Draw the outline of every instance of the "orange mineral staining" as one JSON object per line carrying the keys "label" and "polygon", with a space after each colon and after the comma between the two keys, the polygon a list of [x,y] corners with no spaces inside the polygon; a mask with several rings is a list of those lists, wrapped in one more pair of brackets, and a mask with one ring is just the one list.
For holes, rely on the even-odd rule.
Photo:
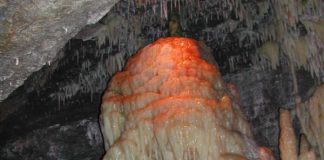
{"label": "orange mineral staining", "polygon": [[200,57],[212,57],[200,52],[202,50],[198,42],[191,39],[179,37],[171,37],[169,38],[162,38],[145,47],[129,59],[123,71],[118,73],[112,78],[104,95],[100,116],[107,152],[104,157],[105,160],[208,160],[223,159],[227,157],[234,159],[257,159],[259,150],[253,144],[250,127],[238,108],[237,100],[233,101],[231,97],[238,97],[233,86],[229,89],[222,79],[217,67],[208,63]]}

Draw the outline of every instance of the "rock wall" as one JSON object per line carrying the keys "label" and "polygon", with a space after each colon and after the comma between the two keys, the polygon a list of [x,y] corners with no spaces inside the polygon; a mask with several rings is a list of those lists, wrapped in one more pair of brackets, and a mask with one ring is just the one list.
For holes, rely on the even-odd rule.
{"label": "rock wall", "polygon": [[49,0],[0,0],[0,57],[0,101],[4,100],[11,92],[23,84],[29,75],[38,70],[45,65],[49,65],[55,61],[60,49],[62,49],[68,40],[77,34],[84,26],[96,23],[98,21],[113,7],[117,0],[82,0],[78,1],[62,0],[55,1]]}
{"label": "rock wall", "polygon": [[[279,150],[278,146],[279,132],[279,108],[292,109],[295,107],[293,89],[292,78],[291,73],[284,68],[277,71],[264,70],[252,67],[248,69],[242,69],[239,73],[227,74],[224,79],[236,85],[240,96],[241,109],[244,114],[253,127],[252,127],[256,142],[260,145],[269,147],[273,152],[278,160],[279,156]],[[309,98],[308,92],[314,85],[314,81],[309,73],[302,71],[298,71],[297,75],[299,87],[299,94],[304,101]],[[300,130],[300,126],[295,116],[294,119],[294,126],[296,134],[299,136]]]}
{"label": "rock wall", "polygon": [[74,159],[85,160],[89,160],[100,159],[103,153],[102,141],[98,123],[95,119],[90,118],[74,122],[67,124],[58,124],[50,126],[40,129],[34,130],[21,137],[13,139],[0,149],[0,158],[4,160],[15,160],[19,159],[32,160],[70,160]]}

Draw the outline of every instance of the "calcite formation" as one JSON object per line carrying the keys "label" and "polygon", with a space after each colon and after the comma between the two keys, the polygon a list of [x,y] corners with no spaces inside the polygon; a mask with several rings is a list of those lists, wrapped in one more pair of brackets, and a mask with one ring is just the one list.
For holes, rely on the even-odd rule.
{"label": "calcite formation", "polygon": [[279,145],[281,153],[280,156],[281,160],[297,160],[298,158],[296,146],[296,137],[292,126],[290,114],[288,110],[282,110],[284,109],[280,110],[280,137],[279,139],[280,145]]}
{"label": "calcite formation", "polygon": [[[129,59],[123,71],[116,74],[111,80],[106,91],[103,96],[101,110],[100,121],[106,149],[104,160],[203,160],[230,159],[259,159],[259,152],[265,149],[258,148],[254,142],[249,124],[239,110],[237,92],[233,85],[227,85],[223,80],[217,67],[209,63],[200,57],[207,57],[197,41],[191,39],[179,37],[171,37],[160,39],[145,47]],[[271,154],[267,152],[262,152],[262,157],[266,157],[272,158]]]}
{"label": "calcite formation", "polygon": [[297,115],[299,119],[301,125],[302,131],[306,136],[307,141],[309,141],[311,146],[311,150],[314,150],[317,154],[317,159],[324,159],[324,124],[323,126],[324,120],[324,101],[323,97],[324,93],[324,84],[320,84],[322,85],[317,86],[315,91],[311,97],[304,103],[296,103],[298,104],[296,107],[297,111]]}

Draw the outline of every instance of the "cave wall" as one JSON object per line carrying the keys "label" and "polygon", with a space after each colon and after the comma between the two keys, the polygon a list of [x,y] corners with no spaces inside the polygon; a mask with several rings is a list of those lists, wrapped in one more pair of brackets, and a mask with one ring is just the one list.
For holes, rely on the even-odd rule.
{"label": "cave wall", "polygon": [[[12,136],[5,136],[2,130],[1,137],[8,137],[7,141],[3,142],[0,153],[1,159],[18,159],[23,156],[29,159],[55,159],[59,157],[61,159],[71,159],[71,157],[85,160],[90,159],[96,159],[103,155],[104,151],[100,131],[98,127],[98,110],[101,94],[99,93],[94,95],[94,102],[90,103],[90,94],[81,94],[74,97],[61,106],[61,111],[52,111],[48,110],[46,115],[35,114],[35,109],[18,114],[13,118],[21,119],[21,123],[13,120],[11,124],[15,129],[7,128],[8,134],[12,134]],[[252,68],[242,69],[239,73],[231,73],[224,76],[224,79],[236,85],[238,89],[240,96],[241,109],[253,127],[254,137],[259,145],[269,147],[278,159],[279,155],[278,146],[279,127],[278,124],[279,107],[292,108],[293,100],[291,75],[274,71],[268,71]],[[301,87],[301,94],[304,100],[308,96],[306,91],[311,87],[314,82],[310,75],[305,77],[306,73],[301,71],[299,74]],[[47,105],[57,109],[58,105],[56,99],[55,101],[41,102],[42,107]],[[31,106],[30,103],[34,103],[38,99],[37,93],[34,93],[34,100],[31,95],[25,106]],[[296,131],[301,128],[295,120],[295,124]],[[29,130],[18,125],[25,125]],[[19,116],[26,115],[26,118]],[[43,91],[42,94],[47,93]]]}
{"label": "cave wall", "polygon": [[[1,140],[0,146],[2,159],[18,159],[25,157],[44,159],[58,158],[69,159],[73,156],[80,157],[77,153],[77,148],[69,150],[56,149],[52,151],[47,147],[34,147],[38,144],[29,140],[49,139],[39,144],[46,146],[50,142],[55,146],[72,144],[79,146],[92,157],[82,157],[92,159],[102,153],[101,148],[95,155],[90,153],[93,149],[103,147],[97,136],[95,145],[87,138],[88,120],[93,126],[96,121],[99,113],[99,106],[102,92],[110,78],[116,71],[121,70],[125,60],[141,47],[162,36],[167,36],[167,13],[160,13],[156,4],[148,5],[131,3],[132,1],[120,1],[103,19],[98,20],[106,14],[116,1],[89,1],[71,2],[59,1],[51,6],[43,6],[52,8],[39,13],[47,13],[28,16],[29,12],[38,13],[37,9],[50,2],[43,1],[34,7],[30,1],[9,1],[3,0],[0,8],[8,11],[0,13],[2,29],[0,33],[9,39],[1,41],[0,66],[0,94],[3,100],[0,104],[0,132]],[[254,15],[248,20],[253,21],[254,27],[246,26],[244,16],[237,16],[238,12],[230,9],[226,1],[207,0],[200,3],[201,8],[194,11],[190,7],[181,12],[181,23],[184,35],[204,42],[212,51],[221,71],[227,80],[237,85],[241,96],[242,110],[254,127],[255,138],[259,144],[270,147],[278,158],[278,108],[282,107],[291,109],[294,103],[293,86],[290,70],[286,63],[282,63],[284,67],[273,69],[253,64],[253,54],[258,52],[257,48],[266,40],[260,40],[263,34],[257,31],[273,19],[270,5],[263,5],[267,1],[241,1],[240,6],[246,9],[247,14]],[[307,71],[299,71],[298,76],[300,91],[303,100],[307,99],[307,90],[316,83]],[[56,142],[58,138],[47,132],[57,132],[62,133],[62,138],[66,135],[79,135],[69,137],[69,141]],[[94,127],[90,134],[98,134],[98,128]],[[75,35],[84,41],[74,39],[67,41]],[[10,92],[21,86],[6,99]],[[8,42],[18,45],[9,45],[2,49]],[[300,128],[295,120],[296,132]],[[181,8],[185,8],[186,3],[182,3]],[[86,125],[81,125],[82,121],[87,121]],[[64,130],[66,125],[72,129]],[[25,27],[29,23],[25,30],[18,27]],[[266,63],[272,65],[267,58]],[[83,28],[87,24],[94,24],[89,26]],[[35,9],[28,10],[28,6]],[[55,21],[46,21],[53,18]],[[28,39],[29,35],[35,38]],[[68,26],[67,30],[62,26]],[[56,20],[55,16],[61,17]]]}
{"label": "cave wall", "polygon": [[0,57],[0,101],[4,100],[11,93],[17,88],[22,85],[29,75],[40,69],[45,65],[49,65],[57,59],[57,54],[64,46],[67,41],[78,33],[84,26],[95,23],[101,19],[111,8],[118,0],[84,0],[78,1],[60,0],[56,1],[48,0],[0,0]]}
{"label": "cave wall", "polygon": [[[224,79],[236,85],[240,95],[241,109],[253,127],[254,137],[258,144],[260,145],[269,147],[275,155],[278,160],[279,158],[279,152],[278,143],[279,135],[279,109],[282,108],[293,110],[295,106],[295,96],[293,92],[292,74],[284,68],[281,71],[263,70],[259,68],[250,68],[248,69],[244,69],[237,73],[229,74],[225,75]],[[304,101],[310,96],[308,92],[311,90],[315,83],[310,74],[301,70],[297,72],[300,95]],[[301,129],[295,114],[293,124],[297,135],[299,138],[300,130]]]}
{"label": "cave wall", "polygon": [[24,136],[17,138],[9,143],[2,147],[0,154],[1,159],[12,160],[22,159],[39,160],[55,160],[59,159],[63,160],[74,159],[86,160],[99,159],[103,155],[104,151],[102,143],[101,133],[96,119],[91,118],[87,119],[88,118],[78,121],[71,122],[67,124],[58,124],[34,130],[28,133]]}

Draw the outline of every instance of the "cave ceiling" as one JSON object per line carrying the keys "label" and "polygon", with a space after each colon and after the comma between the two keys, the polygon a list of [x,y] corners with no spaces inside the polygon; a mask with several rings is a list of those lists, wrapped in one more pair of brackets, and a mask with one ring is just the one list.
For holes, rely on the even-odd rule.
{"label": "cave ceiling", "polygon": [[[202,41],[212,48],[215,57],[221,69],[234,71],[236,67],[247,65],[269,63],[273,69],[279,65],[280,51],[285,54],[280,58],[287,58],[298,67],[303,67],[320,78],[323,68],[319,66],[323,61],[315,62],[317,53],[322,51],[322,36],[323,30],[320,26],[323,22],[323,4],[318,1],[303,1],[291,3],[287,1],[248,0],[224,1],[201,0],[197,1],[168,1],[164,0],[158,1],[120,1],[113,13],[106,15],[117,1],[113,0],[109,1],[103,0],[98,1],[84,0],[75,2],[63,0],[55,1],[44,1],[36,0],[22,1],[16,0],[12,1],[2,0],[0,6],[2,10],[1,14],[0,65],[0,101],[4,99],[17,88],[22,85],[29,75],[45,66],[49,66],[57,60],[65,44],[73,37],[85,40],[96,40],[100,48],[104,47],[107,38],[110,44],[127,47],[127,57],[141,47],[159,37],[167,36],[166,22],[169,16],[175,13],[180,15],[180,21],[184,36],[193,38]],[[303,53],[308,51],[314,53],[310,59]],[[260,56],[250,56],[255,52],[261,52]],[[296,56],[290,52],[297,52]],[[301,53],[297,50],[306,50]],[[274,54],[268,52],[279,52]],[[311,45],[313,47],[305,47]]]}
{"label": "cave ceiling", "polygon": [[[240,51],[229,47],[236,43],[236,37],[232,35],[226,35],[228,33],[234,33],[243,18],[238,15],[239,7],[244,7],[239,4],[240,1],[231,2],[213,1],[190,1],[190,3],[179,1],[161,1],[161,3],[151,3],[148,1],[126,1],[120,2],[119,7],[125,10],[117,9],[115,13],[108,15],[100,23],[96,23],[109,11],[116,1],[96,1],[86,0],[77,2],[64,0],[56,1],[42,1],[36,0],[22,1],[16,0],[14,1],[2,0],[0,6],[2,11],[0,25],[1,25],[0,56],[1,65],[0,84],[0,101],[4,100],[11,93],[17,88],[22,85],[29,75],[45,66],[49,66],[57,60],[64,45],[82,29],[84,30],[76,36],[83,39],[92,38],[97,31],[101,29],[101,40],[102,42],[102,35],[109,36],[102,33],[103,28],[108,25],[120,25],[124,26],[126,19],[129,25],[133,25],[132,32],[146,32],[147,38],[146,42],[141,42],[142,39],[136,39],[141,41],[127,46],[134,48],[130,52],[134,51],[155,38],[166,35],[163,27],[169,12],[165,4],[174,9],[172,12],[179,12],[182,17],[182,26],[188,37],[204,39],[207,44],[212,44],[219,50],[216,52],[224,52],[234,54]],[[245,2],[254,12],[257,2]],[[214,34],[224,34],[225,36],[218,36],[218,38],[208,38]],[[127,33],[123,33],[115,36],[125,37]],[[195,11],[196,5],[200,6],[199,11]],[[220,27],[215,26],[225,21]],[[136,37],[141,33],[135,33]],[[222,43],[218,43],[222,37]],[[140,15],[144,18],[139,19]],[[134,18],[132,22],[131,18],[125,16]],[[141,21],[141,24],[135,21]],[[100,35],[98,40],[100,44]]]}

